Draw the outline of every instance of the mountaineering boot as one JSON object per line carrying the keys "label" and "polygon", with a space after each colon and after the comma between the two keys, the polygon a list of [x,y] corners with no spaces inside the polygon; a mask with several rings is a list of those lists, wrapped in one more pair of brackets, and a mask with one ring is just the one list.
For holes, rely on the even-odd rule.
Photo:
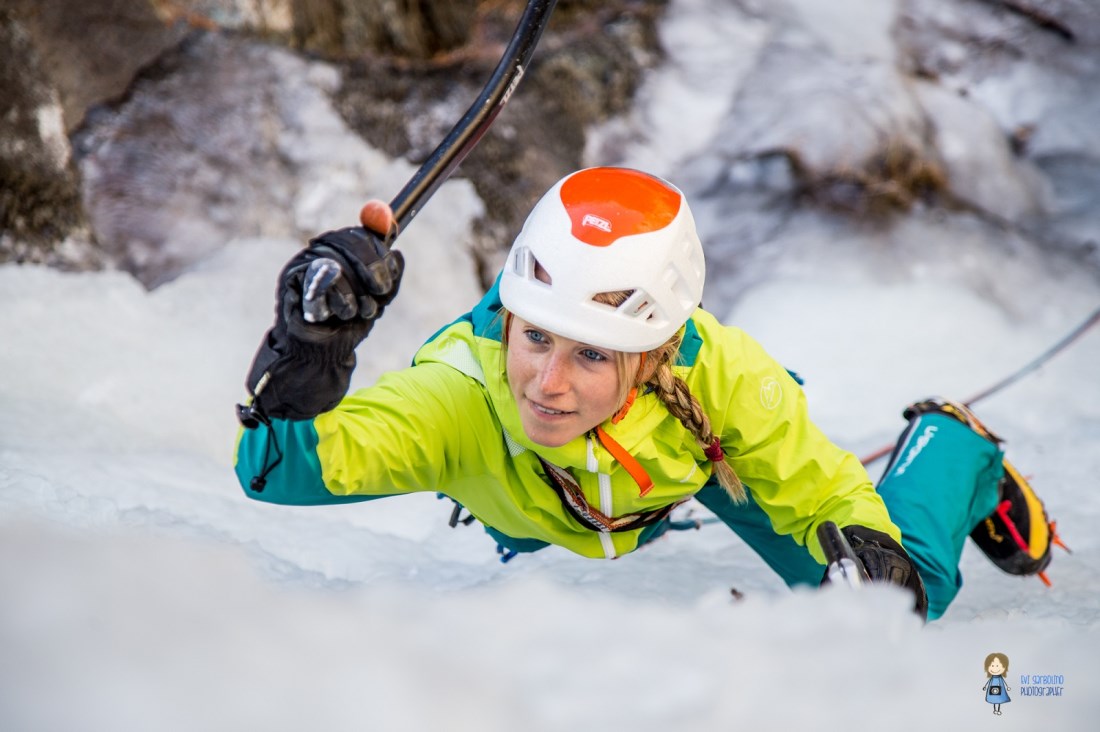
{"label": "mountaineering boot", "polygon": [[1055,543],[1064,547],[1057,535],[1054,522],[1050,521],[1041,502],[1023,476],[1006,460],[1004,464],[1005,474],[1000,483],[1000,499],[996,509],[972,530],[970,537],[993,563],[1007,573],[1023,576],[1038,575],[1045,584],[1050,584],[1044,573],[1051,560],[1050,546]]}
{"label": "mountaineering boot", "polygon": [[[1050,583],[1044,572],[1051,560],[1050,547],[1056,543],[1068,551],[1057,535],[1054,522],[1050,521],[1043,505],[1028,482],[1010,462],[1002,460],[1004,473],[998,484],[998,500],[994,511],[978,523],[969,534],[971,538],[988,558],[998,567],[1007,573],[1020,576],[1037,575],[1048,587]],[[966,405],[936,398],[915,404],[906,411],[906,416],[934,412],[950,416],[969,426],[973,431],[998,445],[1002,440],[985,426]]]}

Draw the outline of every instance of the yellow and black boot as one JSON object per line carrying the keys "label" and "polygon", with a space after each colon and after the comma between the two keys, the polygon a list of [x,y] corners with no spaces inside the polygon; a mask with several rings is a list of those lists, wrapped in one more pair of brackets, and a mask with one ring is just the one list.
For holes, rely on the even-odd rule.
{"label": "yellow and black boot", "polygon": [[1045,584],[1051,585],[1044,572],[1051,560],[1051,547],[1053,543],[1066,548],[1057,536],[1055,524],[1050,521],[1043,505],[1028,482],[1008,461],[1004,461],[1005,474],[1000,483],[1001,496],[996,509],[973,529],[970,536],[987,557],[998,567],[1008,573],[1021,576],[1038,575]]}

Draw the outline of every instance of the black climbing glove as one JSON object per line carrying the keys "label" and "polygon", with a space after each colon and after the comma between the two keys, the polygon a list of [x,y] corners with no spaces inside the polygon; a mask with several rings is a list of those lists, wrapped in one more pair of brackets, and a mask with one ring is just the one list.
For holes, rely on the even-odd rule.
{"label": "black climbing glove", "polygon": [[247,428],[272,418],[303,420],[332,409],[345,396],[356,361],[354,351],[397,293],[405,264],[400,251],[390,250],[380,235],[358,226],[323,233],[289,261],[279,276],[275,324],[266,334],[247,377],[247,386],[253,397],[252,405],[237,408],[240,419]]}
{"label": "black climbing glove", "polygon": [[365,338],[384,309],[396,296],[405,264],[400,251],[390,250],[378,235],[361,227],[351,227],[325,233],[311,240],[308,247],[290,261],[280,276],[279,295],[282,316],[287,322],[289,335],[302,342],[320,345],[332,345],[335,341],[340,350],[352,350]]}
{"label": "black climbing glove", "polygon": [[871,581],[894,584],[908,589],[914,596],[914,610],[922,619],[927,617],[927,597],[923,583],[915,565],[903,547],[887,534],[858,525],[852,525],[840,529],[856,556],[864,566]]}

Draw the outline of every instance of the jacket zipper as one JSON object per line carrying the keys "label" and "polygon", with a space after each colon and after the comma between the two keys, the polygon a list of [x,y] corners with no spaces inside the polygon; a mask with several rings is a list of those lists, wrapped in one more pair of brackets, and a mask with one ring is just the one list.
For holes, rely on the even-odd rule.
{"label": "jacket zipper", "polygon": [[[587,462],[586,468],[591,473],[596,473],[599,490],[599,500],[597,509],[607,517],[613,517],[613,498],[610,474],[599,472],[599,466],[594,447],[594,441],[590,433],[586,438]],[[598,532],[602,548],[607,559],[613,559],[618,556],[610,532]]]}

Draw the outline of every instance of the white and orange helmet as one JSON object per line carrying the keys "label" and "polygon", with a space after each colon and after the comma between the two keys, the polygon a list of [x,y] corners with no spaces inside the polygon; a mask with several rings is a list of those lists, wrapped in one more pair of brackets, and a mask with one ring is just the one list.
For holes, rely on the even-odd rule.
{"label": "white and orange helmet", "polygon": [[[705,274],[704,254],[686,199],[678,188],[655,176],[625,168],[598,167],[578,171],[562,179],[542,197],[531,212],[510,251],[500,281],[500,297],[505,307],[517,316],[555,334],[600,347],[629,352],[644,352],[662,345],[687,321],[701,301]],[[632,291],[632,295],[617,308],[593,300],[598,293]],[[536,278],[536,263],[548,274],[550,284]]]}

